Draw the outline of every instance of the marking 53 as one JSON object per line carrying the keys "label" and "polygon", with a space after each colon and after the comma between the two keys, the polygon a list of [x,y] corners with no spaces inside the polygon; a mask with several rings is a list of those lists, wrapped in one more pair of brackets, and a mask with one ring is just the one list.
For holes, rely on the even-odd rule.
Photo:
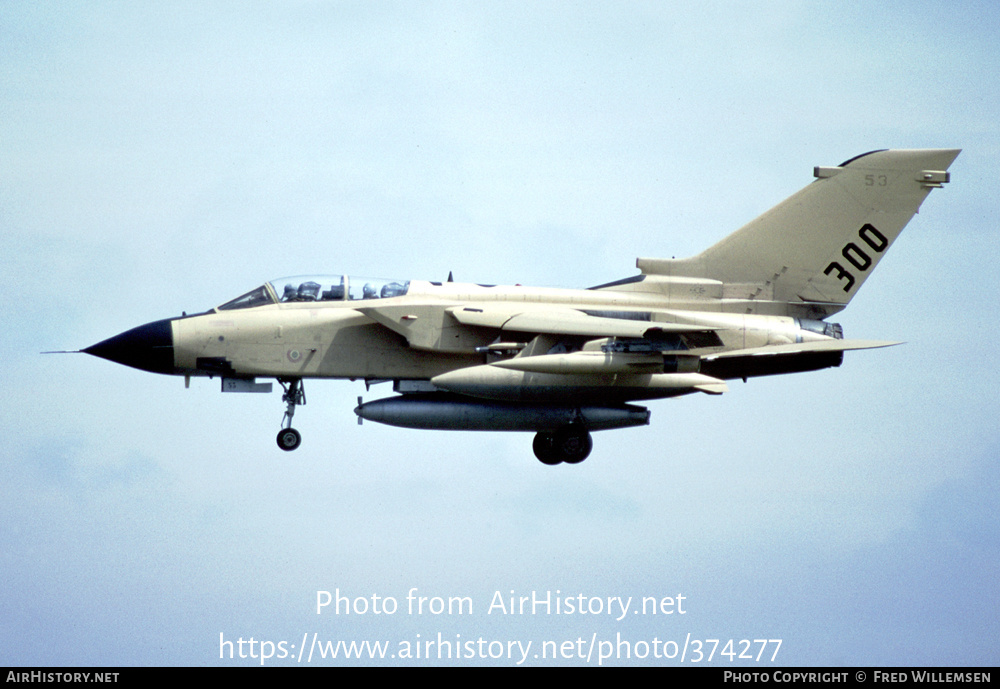
{"label": "marking 53", "polygon": [[[852,241],[847,243],[841,251],[842,256],[858,271],[865,272],[871,267],[873,261],[870,255],[856,243]],[[889,243],[886,237],[871,224],[867,223],[858,231],[858,236],[868,248],[878,254],[882,253],[887,247]],[[853,287],[855,280],[853,274],[846,269],[839,263],[835,261],[830,263],[824,271],[827,276],[836,273],[836,278],[844,281],[843,291],[847,292]]]}

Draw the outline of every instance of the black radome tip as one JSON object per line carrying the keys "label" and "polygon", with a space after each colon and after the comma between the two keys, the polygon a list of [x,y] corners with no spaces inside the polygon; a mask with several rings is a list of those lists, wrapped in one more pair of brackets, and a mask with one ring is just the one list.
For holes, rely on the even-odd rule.
{"label": "black radome tip", "polygon": [[170,374],[175,372],[172,329],[171,324],[173,319],[165,319],[139,326],[84,349],[83,352],[114,362],[142,370],[157,373]]}

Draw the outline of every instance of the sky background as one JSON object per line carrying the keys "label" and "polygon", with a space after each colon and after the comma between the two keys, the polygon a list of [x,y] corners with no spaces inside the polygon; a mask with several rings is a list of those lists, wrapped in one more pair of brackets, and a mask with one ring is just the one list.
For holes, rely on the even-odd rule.
{"label": "sky background", "polygon": [[[505,2],[293,2],[3,3],[0,7],[0,254],[3,381],[0,396],[0,665],[233,665],[260,661],[219,658],[219,638],[285,641],[296,655],[304,632],[332,640],[429,640],[543,641],[588,640],[783,639],[776,665],[996,665],[1000,601],[1000,431],[997,427],[997,163],[1000,152],[1000,11],[994,2],[919,3]],[[40,356],[42,350],[83,348],[141,323],[213,307],[280,275],[331,273],[527,285],[584,287],[634,275],[635,257],[694,255],[808,183],[815,165],[833,165],[874,148],[963,148],[946,189],[935,190],[849,308],[836,317],[848,337],[907,341],[900,347],[848,354],[840,369],[734,383],[729,394],[654,401],[649,427],[597,433],[591,458],[579,466],[544,467],[531,454],[531,434],[421,432],[355,422],[356,398],[375,399],[391,392],[344,381],[307,381],[308,404],[295,415],[303,446],[286,455],[273,442],[284,410],[279,395],[220,395],[217,381],[161,377],[83,355]],[[493,593],[529,595],[532,590],[572,596],[685,596],[685,615],[487,616]],[[396,615],[316,615],[317,590],[398,599]],[[406,594],[414,586],[422,596],[471,596],[472,615],[407,615]],[[514,664],[505,658],[455,664]],[[671,664],[651,657],[621,663]]]}

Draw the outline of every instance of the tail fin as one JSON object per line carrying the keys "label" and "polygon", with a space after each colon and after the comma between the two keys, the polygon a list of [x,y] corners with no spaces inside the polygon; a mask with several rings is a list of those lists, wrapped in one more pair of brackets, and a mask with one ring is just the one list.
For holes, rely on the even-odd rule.
{"label": "tail fin", "polygon": [[638,259],[637,264],[644,274],[715,279],[725,283],[724,297],[739,300],[765,300],[792,304],[823,303],[827,316],[844,308],[915,213],[931,189],[950,181],[947,169],[961,149],[877,150],[851,159],[836,167],[816,167],[814,173],[816,180],[792,196],[695,257],[680,260]]}

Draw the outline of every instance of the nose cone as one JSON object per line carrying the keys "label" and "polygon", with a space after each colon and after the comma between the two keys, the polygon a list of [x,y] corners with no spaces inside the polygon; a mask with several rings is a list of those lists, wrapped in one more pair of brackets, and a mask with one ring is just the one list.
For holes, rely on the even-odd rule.
{"label": "nose cone", "polygon": [[175,372],[172,328],[171,324],[173,319],[165,319],[140,326],[127,331],[82,350],[84,352],[104,359],[150,372],[170,374]]}

